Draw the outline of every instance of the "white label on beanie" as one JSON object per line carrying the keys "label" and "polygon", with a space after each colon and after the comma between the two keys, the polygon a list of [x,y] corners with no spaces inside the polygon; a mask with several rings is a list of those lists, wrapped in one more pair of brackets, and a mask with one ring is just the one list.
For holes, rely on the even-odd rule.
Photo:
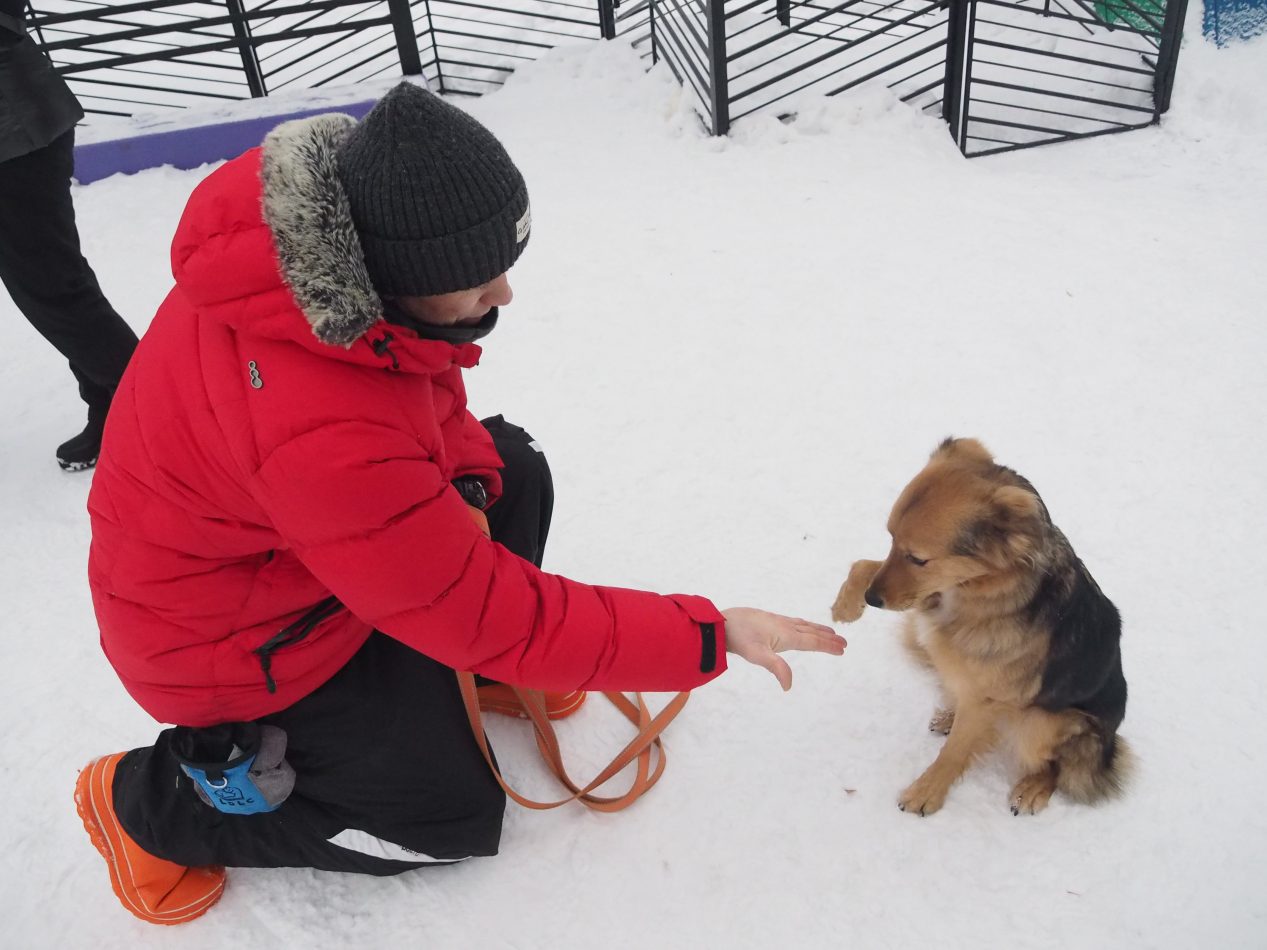
{"label": "white label on beanie", "polygon": [[516,225],[516,242],[519,243],[525,240],[530,231],[531,225],[531,209],[530,205],[525,211],[524,215],[519,219]]}

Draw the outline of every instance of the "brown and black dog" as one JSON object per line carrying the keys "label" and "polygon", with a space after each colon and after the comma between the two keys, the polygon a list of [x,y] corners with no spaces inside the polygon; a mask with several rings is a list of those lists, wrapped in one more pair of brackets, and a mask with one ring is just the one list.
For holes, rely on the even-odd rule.
{"label": "brown and black dog", "polygon": [[1119,614],[1076,555],[1030,483],[1010,469],[997,464],[983,445],[972,439],[946,439],[899,497],[887,522],[893,545],[885,561],[854,562],[831,611],[834,621],[851,622],[860,618],[865,605],[905,612],[905,644],[917,661],[937,673],[945,701],[930,723],[930,729],[949,735],[934,763],[898,798],[902,810],[926,816],[940,809],[950,788],[975,758],[998,744],[1007,743],[1021,774],[1009,800],[1013,814],[1038,813],[1057,789],[1078,801],[1094,802],[1120,793],[1131,754],[1117,732],[1125,713],[1127,690],[1121,663]]}

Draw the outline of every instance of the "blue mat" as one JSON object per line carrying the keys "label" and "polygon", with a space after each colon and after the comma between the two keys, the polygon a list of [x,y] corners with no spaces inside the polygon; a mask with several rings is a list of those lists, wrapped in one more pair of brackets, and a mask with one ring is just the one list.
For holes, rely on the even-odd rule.
{"label": "blue mat", "polygon": [[260,144],[267,133],[282,122],[330,112],[342,112],[359,119],[375,104],[371,101],[330,106],[283,114],[255,117],[241,120],[140,135],[132,137],[78,145],[75,150],[75,178],[81,184],[87,184],[117,173],[133,173],[149,168],[168,165],[181,169],[192,169],[208,163],[233,158]]}

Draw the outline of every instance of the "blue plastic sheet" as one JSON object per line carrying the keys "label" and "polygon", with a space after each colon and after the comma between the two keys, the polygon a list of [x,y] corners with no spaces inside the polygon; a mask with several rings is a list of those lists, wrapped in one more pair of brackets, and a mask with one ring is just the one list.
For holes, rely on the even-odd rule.
{"label": "blue plastic sheet", "polygon": [[1267,0],[1205,0],[1203,22],[1203,34],[1220,46],[1226,46],[1231,42],[1250,39],[1267,33]]}

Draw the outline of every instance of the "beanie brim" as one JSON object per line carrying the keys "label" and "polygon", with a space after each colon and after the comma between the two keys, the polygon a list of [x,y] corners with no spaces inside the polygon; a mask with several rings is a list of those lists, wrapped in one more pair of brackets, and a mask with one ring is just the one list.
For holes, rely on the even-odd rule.
{"label": "beanie brim", "polygon": [[529,202],[526,187],[522,185],[500,213],[466,230],[433,238],[396,240],[361,231],[360,239],[373,285],[382,296],[430,296],[475,288],[487,283],[508,271],[526,247],[530,233],[522,224],[529,219]]}

